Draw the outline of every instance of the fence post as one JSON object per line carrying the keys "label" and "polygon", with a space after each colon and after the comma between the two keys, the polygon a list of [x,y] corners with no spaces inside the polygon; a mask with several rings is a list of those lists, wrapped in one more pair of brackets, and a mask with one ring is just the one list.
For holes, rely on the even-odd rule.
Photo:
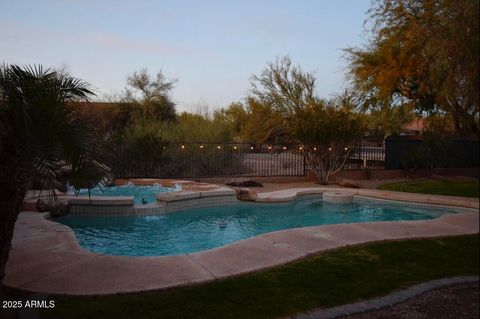
{"label": "fence post", "polygon": [[306,158],[304,152],[301,153],[303,157],[303,176],[307,176],[307,171]]}

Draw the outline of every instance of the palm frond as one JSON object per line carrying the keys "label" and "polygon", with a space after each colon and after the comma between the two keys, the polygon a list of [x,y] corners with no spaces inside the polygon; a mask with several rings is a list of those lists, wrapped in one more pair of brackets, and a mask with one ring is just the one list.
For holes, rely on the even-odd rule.
{"label": "palm frond", "polygon": [[57,177],[56,170],[58,167],[58,162],[44,159],[37,158],[34,163],[32,173],[32,179],[38,180],[43,187],[43,189],[47,190],[47,197],[52,201],[56,201],[57,198],[55,190],[59,187],[59,182]]}
{"label": "palm frond", "polygon": [[[45,187],[51,190],[54,199],[54,189],[58,187],[58,177],[55,173],[56,163],[62,160],[71,167],[72,180],[77,181],[77,185],[85,184],[92,185],[98,184],[105,177],[109,175],[108,163],[111,163],[111,151],[98,139],[90,125],[88,119],[80,118],[72,112],[68,106],[68,102],[74,100],[87,100],[94,94],[87,82],[65,74],[60,74],[54,70],[37,65],[28,66],[8,65],[4,64],[0,69],[0,151],[14,154],[21,154],[27,170],[34,172],[35,176],[41,179]],[[1,156],[0,161],[8,161],[8,156]]]}

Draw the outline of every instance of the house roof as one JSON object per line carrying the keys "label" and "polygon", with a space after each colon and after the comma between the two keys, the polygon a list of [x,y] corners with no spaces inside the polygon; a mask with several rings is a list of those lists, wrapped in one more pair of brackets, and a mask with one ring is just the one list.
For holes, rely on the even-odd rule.
{"label": "house roof", "polygon": [[420,132],[424,130],[425,126],[425,119],[423,118],[416,118],[411,121],[412,122],[407,123],[402,126],[402,131]]}

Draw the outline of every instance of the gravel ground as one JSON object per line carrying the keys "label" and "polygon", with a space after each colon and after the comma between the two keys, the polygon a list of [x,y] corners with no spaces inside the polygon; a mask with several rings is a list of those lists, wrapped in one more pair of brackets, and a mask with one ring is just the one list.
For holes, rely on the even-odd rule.
{"label": "gravel ground", "polygon": [[400,319],[473,319],[480,318],[479,301],[479,283],[474,284],[466,284],[436,289],[417,296],[405,302],[389,307],[383,309],[370,312],[342,317],[342,319],[389,319],[391,318]]}

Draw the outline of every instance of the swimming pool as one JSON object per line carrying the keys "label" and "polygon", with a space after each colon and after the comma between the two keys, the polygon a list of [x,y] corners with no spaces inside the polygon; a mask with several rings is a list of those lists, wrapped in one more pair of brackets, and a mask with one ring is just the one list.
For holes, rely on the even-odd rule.
{"label": "swimming pool", "polygon": [[[134,205],[140,205],[148,203],[156,203],[156,194],[164,192],[169,192],[176,191],[182,188],[178,186],[170,187],[165,187],[158,184],[150,185],[135,185],[131,183],[126,184],[118,186],[110,186],[98,187],[91,189],[91,196],[134,196]],[[79,195],[84,196],[88,196],[88,190],[80,190]]]}
{"label": "swimming pool", "polygon": [[81,246],[94,252],[112,255],[137,256],[151,256],[174,255],[196,252],[222,246],[237,241],[269,232],[300,227],[333,224],[380,221],[415,220],[433,219],[450,212],[443,209],[403,203],[383,203],[371,200],[357,199],[351,204],[335,204],[322,201],[320,196],[302,198],[286,204],[241,203],[230,205],[194,209],[154,216],[119,216],[115,217],[67,215],[56,220],[73,229]]}

